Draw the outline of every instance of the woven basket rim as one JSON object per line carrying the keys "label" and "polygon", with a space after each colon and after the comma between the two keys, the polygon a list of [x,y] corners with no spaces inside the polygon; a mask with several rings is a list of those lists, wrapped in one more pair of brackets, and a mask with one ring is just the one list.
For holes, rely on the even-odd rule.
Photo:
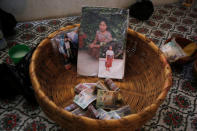
{"label": "woven basket rim", "polygon": [[[37,49],[43,46],[49,42],[51,38],[52,38],[56,35],[61,31],[67,30],[75,27],[79,27],[81,25],[79,24],[73,24],[75,25],[71,25],[61,28],[58,30],[50,34],[48,37],[41,41],[37,48],[34,52],[32,56],[31,61],[29,68],[29,71],[32,84],[36,95],[40,98],[42,98],[42,102],[46,104],[50,107],[55,111],[60,113],[65,116],[71,118],[75,117],[77,120],[77,117],[79,117],[85,121],[86,123],[94,125],[96,122],[97,121],[102,121],[100,120],[94,119],[82,116],[73,115],[71,112],[67,111],[62,108],[57,106],[54,102],[49,99],[42,90],[35,73],[35,62],[37,58],[36,54],[40,53],[40,50]],[[139,120],[141,116],[142,116],[148,113],[152,113],[156,112],[157,109],[165,99],[166,96],[172,84],[172,77],[171,68],[166,59],[164,55],[156,45],[149,39],[142,34],[135,31],[129,28],[128,29],[128,33],[137,35],[137,36],[146,41],[148,42],[146,42],[153,50],[153,51],[159,55],[160,59],[164,66],[163,69],[164,67],[165,76],[167,76],[167,78],[162,89],[162,91],[157,98],[155,102],[141,111],[135,114],[133,114],[126,116],[120,119],[125,119],[129,122],[137,120]],[[118,120],[110,119],[112,120],[104,120],[107,124],[112,126],[115,124],[119,125],[120,123],[119,124]]]}

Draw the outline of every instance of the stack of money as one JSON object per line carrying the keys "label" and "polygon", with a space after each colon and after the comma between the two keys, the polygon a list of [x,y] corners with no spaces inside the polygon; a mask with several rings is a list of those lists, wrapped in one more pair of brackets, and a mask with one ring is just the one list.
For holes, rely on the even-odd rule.
{"label": "stack of money", "polygon": [[99,89],[97,92],[97,96],[96,107],[99,108],[108,109],[112,109],[116,108],[116,102],[118,97],[116,96],[118,96],[118,92],[114,91],[102,90]]}
{"label": "stack of money", "polygon": [[113,79],[107,78],[105,79],[105,83],[109,89],[115,91],[119,91],[120,90],[116,84],[111,80]]}
{"label": "stack of money", "polygon": [[83,90],[88,88],[89,87],[85,85],[80,83],[80,85],[79,83],[76,87],[75,85],[74,91],[78,94]]}
{"label": "stack of money", "polygon": [[72,111],[76,109],[77,108],[79,107],[77,105],[73,103],[74,104],[71,104],[68,106],[64,108],[64,109],[68,111]]}
{"label": "stack of money", "polygon": [[77,108],[71,112],[73,113],[71,114],[82,116],[87,116],[86,113],[87,115],[86,111],[85,111],[78,107],[79,108]]}
{"label": "stack of money", "polygon": [[104,84],[103,85],[101,81],[98,81],[96,84],[96,88],[99,89],[104,90],[108,90],[108,89]]}
{"label": "stack of money", "polygon": [[131,111],[130,107],[131,106],[128,105],[124,106],[116,110],[113,111],[115,112],[121,117],[122,117],[135,113],[135,111]]}
{"label": "stack of money", "polygon": [[[120,91],[120,90],[116,84],[109,78],[106,78],[104,83],[105,83],[108,88],[98,88],[97,91],[97,95],[96,106],[97,108],[110,109],[116,109],[121,106],[122,102],[119,91]],[[99,85],[103,84],[100,81]]]}
{"label": "stack of money", "polygon": [[77,95],[74,97],[74,103],[81,107],[83,109],[87,108],[89,104],[90,104],[94,101],[96,100],[97,96],[93,94],[94,90],[92,88],[88,88],[82,91]]}
{"label": "stack of money", "polygon": [[104,84],[100,81],[99,81],[95,83],[81,83],[76,86],[75,86],[74,90],[77,94],[74,98],[73,103],[64,108],[65,110],[69,111],[73,114],[75,115],[84,116],[96,119],[106,120],[115,119],[120,119],[125,116],[126,116],[136,112],[132,111],[129,105],[124,105],[122,98],[120,94],[120,89],[111,79],[107,78],[104,83]]}
{"label": "stack of money", "polygon": [[97,118],[98,118],[99,114],[99,113],[91,103],[88,107],[88,110],[92,116],[92,117]]}
{"label": "stack of money", "polygon": [[110,120],[111,118],[110,114],[106,111],[101,108],[98,109],[99,115],[99,119],[104,120]]}

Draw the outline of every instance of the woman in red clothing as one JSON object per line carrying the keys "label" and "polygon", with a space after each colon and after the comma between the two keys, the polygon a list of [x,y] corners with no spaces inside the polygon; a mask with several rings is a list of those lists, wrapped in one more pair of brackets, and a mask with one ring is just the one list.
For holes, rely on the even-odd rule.
{"label": "woman in red clothing", "polygon": [[108,71],[110,71],[110,67],[112,67],[112,63],[114,59],[114,51],[112,50],[112,46],[109,46],[109,50],[106,51],[106,60],[105,64],[107,72]]}
{"label": "woman in red clothing", "polygon": [[112,37],[111,33],[107,30],[107,25],[105,21],[101,21],[99,25],[99,29],[100,30],[96,31],[96,35],[94,40],[89,46],[89,51],[90,55],[95,57],[98,58],[99,58],[100,43],[103,42],[101,43],[106,43],[106,44],[112,41]]}

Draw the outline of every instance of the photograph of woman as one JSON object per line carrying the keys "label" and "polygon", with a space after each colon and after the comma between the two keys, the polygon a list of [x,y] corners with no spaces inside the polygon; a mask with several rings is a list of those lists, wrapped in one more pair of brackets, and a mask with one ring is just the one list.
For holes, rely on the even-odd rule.
{"label": "photograph of woman", "polygon": [[122,79],[124,75],[125,59],[124,53],[125,51],[126,37],[128,25],[128,10],[115,8],[93,7],[82,7],[82,19],[79,31],[79,45],[78,56],[77,71],[79,75],[88,76],[96,76],[104,78],[109,77],[109,78]]}
{"label": "photograph of woman", "polygon": [[89,51],[90,55],[95,56],[93,57],[99,58],[100,52],[100,47],[101,45],[105,45],[110,42],[112,41],[112,36],[110,32],[108,31],[107,30],[107,26],[106,22],[102,20],[99,25],[99,30],[96,31],[96,35],[94,40],[89,46]]}

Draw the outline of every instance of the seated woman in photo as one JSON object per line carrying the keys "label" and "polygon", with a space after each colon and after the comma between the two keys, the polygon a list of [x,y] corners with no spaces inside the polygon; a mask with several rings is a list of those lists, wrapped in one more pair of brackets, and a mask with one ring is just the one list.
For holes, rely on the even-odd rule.
{"label": "seated woman in photo", "polygon": [[105,21],[101,21],[99,25],[99,29],[96,33],[95,39],[94,40],[89,46],[89,53],[90,55],[95,57],[98,58],[99,58],[100,51],[99,53],[100,46],[100,43],[104,43],[106,44],[112,41],[112,36],[110,32],[108,31],[107,30],[107,25]]}

